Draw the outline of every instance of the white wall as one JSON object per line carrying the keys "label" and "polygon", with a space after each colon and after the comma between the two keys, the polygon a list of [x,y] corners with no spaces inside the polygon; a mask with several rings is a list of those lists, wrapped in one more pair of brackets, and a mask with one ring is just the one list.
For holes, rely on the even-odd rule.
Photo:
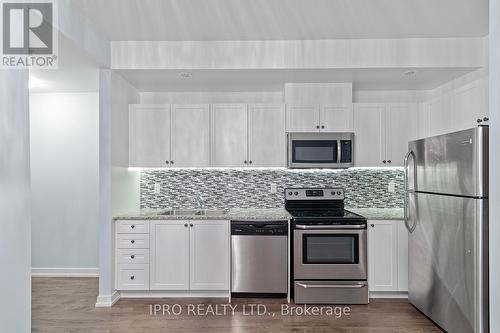
{"label": "white wall", "polygon": [[99,76],[99,270],[100,274],[99,283],[99,295],[95,306],[111,306],[118,295],[114,291],[114,262],[113,258],[114,246],[114,224],[112,219],[113,215],[139,209],[139,171],[128,169],[128,135],[129,131],[128,114],[128,105],[139,103],[139,92],[125,80],[111,70],[101,69]]}
{"label": "white wall", "polygon": [[352,103],[352,83],[284,83],[284,100],[286,104],[326,104],[344,106],[350,106]]}
{"label": "white wall", "polygon": [[31,331],[31,278],[30,274],[31,262],[30,215],[30,183],[29,128],[28,77],[28,72],[21,70],[0,70],[0,210],[2,215],[0,219],[0,266],[2,270],[0,277],[0,331],[5,332],[13,332],[26,333]]}
{"label": "white wall", "polygon": [[409,68],[456,67],[480,67],[484,65],[484,38],[407,38],[385,39],[349,39],[327,40],[269,40],[263,41],[245,40],[209,41],[111,41],[111,69],[229,69],[246,68],[250,69],[261,68],[265,69],[286,68]]}
{"label": "white wall", "polygon": [[98,93],[31,93],[30,99],[31,167],[32,195],[32,265],[34,273],[43,274],[96,274],[98,263],[98,138],[99,122]]}
{"label": "white wall", "polygon": [[500,140],[500,29],[500,0],[490,0],[490,49],[489,68],[490,72],[489,79],[490,103],[489,107],[490,113],[490,185],[489,187],[490,195],[489,199],[490,203],[490,249],[489,253],[490,271],[490,332],[500,332],[500,242],[497,240],[500,239],[500,158],[499,150]]}
{"label": "white wall", "polygon": [[140,92],[140,103],[145,104],[198,104],[233,103],[283,103],[284,100],[282,91],[276,92],[273,91],[269,92]]}

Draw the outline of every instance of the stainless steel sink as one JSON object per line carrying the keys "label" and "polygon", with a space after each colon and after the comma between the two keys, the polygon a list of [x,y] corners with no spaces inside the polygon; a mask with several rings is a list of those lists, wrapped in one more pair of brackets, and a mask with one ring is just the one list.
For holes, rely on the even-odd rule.
{"label": "stainless steel sink", "polygon": [[158,215],[175,216],[220,216],[225,215],[229,212],[228,211],[227,209],[176,209],[172,210],[166,210]]}
{"label": "stainless steel sink", "polygon": [[204,210],[198,211],[200,213],[195,215],[213,216],[222,216],[227,214],[229,210],[225,209],[208,209]]}

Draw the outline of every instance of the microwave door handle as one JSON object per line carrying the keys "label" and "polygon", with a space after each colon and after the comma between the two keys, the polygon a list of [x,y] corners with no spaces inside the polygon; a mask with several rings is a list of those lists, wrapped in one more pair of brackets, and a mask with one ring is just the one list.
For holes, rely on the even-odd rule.
{"label": "microwave door handle", "polygon": [[340,140],[336,141],[337,143],[337,164],[340,164],[341,158],[341,147]]}

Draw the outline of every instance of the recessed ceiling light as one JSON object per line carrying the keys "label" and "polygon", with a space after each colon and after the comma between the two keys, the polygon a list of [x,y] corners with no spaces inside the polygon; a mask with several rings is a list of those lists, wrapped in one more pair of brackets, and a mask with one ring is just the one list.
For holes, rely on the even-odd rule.
{"label": "recessed ceiling light", "polygon": [[402,75],[407,76],[414,76],[417,72],[414,70],[409,70],[402,73],[404,74]]}
{"label": "recessed ceiling light", "polygon": [[190,72],[184,71],[179,73],[179,77],[183,79],[189,79],[193,77],[193,74]]}

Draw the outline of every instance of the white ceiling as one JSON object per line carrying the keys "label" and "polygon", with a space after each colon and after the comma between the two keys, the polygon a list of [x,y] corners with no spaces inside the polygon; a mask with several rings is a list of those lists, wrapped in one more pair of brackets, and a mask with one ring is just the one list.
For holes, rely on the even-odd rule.
{"label": "white ceiling", "polygon": [[485,36],[488,32],[488,0],[104,0],[79,0],[74,2],[96,25],[111,40],[250,40],[293,39],[393,38],[428,37],[460,37]]}
{"label": "white ceiling", "polygon": [[474,68],[418,69],[416,74],[410,77],[402,74],[409,69],[399,68],[392,68],[388,69],[276,69],[223,70],[189,70],[193,77],[189,79],[180,78],[180,70],[116,70],[140,91],[151,92],[172,91],[281,91],[285,82],[319,83],[324,82],[353,82],[354,90],[426,90],[431,89],[474,70]]}

